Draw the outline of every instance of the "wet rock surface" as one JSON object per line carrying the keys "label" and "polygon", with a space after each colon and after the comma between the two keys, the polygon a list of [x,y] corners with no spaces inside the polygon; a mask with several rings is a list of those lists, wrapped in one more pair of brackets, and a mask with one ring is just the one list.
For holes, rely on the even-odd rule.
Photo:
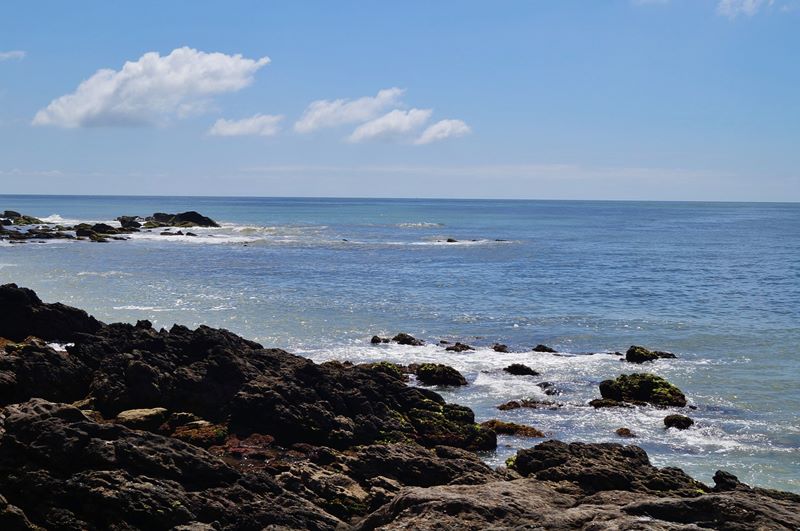
{"label": "wet rock surface", "polygon": [[[674,468],[653,468],[644,451],[634,445],[545,442],[519,452],[503,467],[492,471],[474,451],[494,449],[500,435],[542,436],[535,428],[497,420],[478,426],[470,408],[448,403],[432,390],[407,385],[409,368],[387,363],[316,363],[277,349],[268,349],[221,329],[175,327],[156,331],[149,322],[105,325],[73,307],[44,303],[31,291],[8,284],[0,288],[0,492],[0,529],[162,529],[201,530],[298,529],[333,530],[358,529],[796,529],[800,524],[800,496],[746,486],[730,473],[718,472],[710,488]],[[65,351],[52,349],[44,340],[74,342]],[[516,407],[537,406],[522,399]]]}
{"label": "wet rock surface", "polygon": [[662,407],[672,406],[683,407],[687,405],[686,397],[679,389],[661,377],[646,373],[636,373],[628,375],[624,374],[612,380],[606,380],[600,383],[599,387],[602,399],[606,401],[603,405],[591,404],[597,407],[604,407],[610,405],[614,405],[613,402],[635,404],[650,404]]}
{"label": "wet rock surface", "polygon": [[636,346],[632,346],[626,351],[625,360],[634,363],[642,363],[652,361],[659,359],[672,359],[676,358],[675,354],[662,351],[652,351],[640,346]]}

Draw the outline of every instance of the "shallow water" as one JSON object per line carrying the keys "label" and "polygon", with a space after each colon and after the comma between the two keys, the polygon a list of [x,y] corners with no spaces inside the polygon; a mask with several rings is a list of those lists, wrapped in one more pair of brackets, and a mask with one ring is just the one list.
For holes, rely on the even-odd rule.
{"label": "shallow water", "polygon": [[[269,346],[279,346],[318,360],[437,361],[455,366],[469,378],[469,387],[440,391],[449,400],[473,407],[479,420],[494,418],[530,424],[561,440],[619,441],[613,430],[628,426],[656,464],[679,466],[705,482],[721,467],[747,482],[800,492],[800,325],[800,204],[291,199],[0,196],[0,210],[11,209],[61,222],[111,220],[117,216],[196,210],[222,222],[221,229],[192,229],[199,237],[161,237],[157,232],[135,235],[130,241],[109,243],[65,242],[0,246],[0,280],[34,288],[44,300],[72,303],[107,321],[150,319],[158,326],[207,324],[225,327]],[[585,403],[598,396],[597,385],[603,379],[644,368],[623,363],[607,352],[623,351],[632,343],[675,352],[680,359],[659,361],[645,368],[676,383],[699,409],[689,413],[698,424],[688,431],[664,430],[662,420],[669,411],[646,408],[596,411]],[[558,409],[497,411],[497,404],[521,397],[546,398],[536,383],[551,381],[560,391]],[[433,343],[424,347],[370,346],[372,334],[389,335],[403,330]],[[533,441],[502,436],[499,450],[485,458],[496,464]],[[511,362],[524,362],[541,372],[541,377],[512,377],[500,370]],[[440,339],[461,340],[477,348],[457,355],[434,344]],[[552,345],[567,357],[529,352],[537,342]],[[513,354],[497,354],[488,347],[497,341],[508,344]]]}

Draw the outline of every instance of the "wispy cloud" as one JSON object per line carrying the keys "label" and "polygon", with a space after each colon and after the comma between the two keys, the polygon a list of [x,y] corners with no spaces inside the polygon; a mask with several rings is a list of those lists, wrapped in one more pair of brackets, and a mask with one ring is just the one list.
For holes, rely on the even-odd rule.
{"label": "wispy cloud", "polygon": [[373,119],[386,109],[397,104],[405,92],[404,89],[394,87],[388,89],[380,90],[375,97],[364,97],[353,100],[344,99],[330,100],[318,100],[310,103],[299,120],[295,123],[294,130],[299,133],[309,133],[322,128],[326,128],[349,124],[364,122]]}
{"label": "wispy cloud", "polygon": [[435,123],[425,129],[419,138],[414,143],[420,145],[428,144],[450,138],[455,138],[467,135],[471,132],[470,128],[463,120],[446,119]]}
{"label": "wispy cloud", "polygon": [[773,0],[720,0],[717,6],[717,12],[722,15],[732,19],[742,15],[750,17],[754,16],[764,5],[773,5]]}
{"label": "wispy cloud", "polygon": [[210,97],[218,94],[238,91],[252,83],[255,72],[270,62],[270,58],[248,59],[239,54],[207,53],[183,46],[162,57],[158,52],[147,52],[136,61],[126,62],[120,70],[102,69],[78,86],[75,92],[59,97],[37,113],[33,120],[33,125],[51,125],[70,128],[77,127],[151,125],[162,123],[173,117],[181,117],[206,110]]}
{"label": "wispy cloud", "polygon": [[10,60],[19,60],[23,59],[26,55],[26,51],[16,50],[10,51],[0,51],[0,62]]}
{"label": "wispy cloud", "polygon": [[209,131],[209,134],[215,136],[274,136],[280,131],[280,123],[283,119],[283,115],[269,115],[257,114],[251,117],[239,120],[218,119]]}
{"label": "wispy cloud", "polygon": [[406,111],[400,110],[394,110],[380,117],[365,123],[354,130],[352,134],[348,137],[348,141],[356,143],[371,140],[397,138],[415,130],[422,126],[429,118],[433,111],[429,109],[411,109]]}

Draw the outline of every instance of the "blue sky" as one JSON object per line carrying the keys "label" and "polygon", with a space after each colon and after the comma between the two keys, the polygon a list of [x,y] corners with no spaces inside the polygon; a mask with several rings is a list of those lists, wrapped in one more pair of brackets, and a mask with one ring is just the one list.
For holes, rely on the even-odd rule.
{"label": "blue sky", "polygon": [[4,5],[0,25],[0,183],[3,193],[522,198],[798,201],[800,193],[800,0],[693,0],[409,1],[399,2],[98,2],[17,2]]}

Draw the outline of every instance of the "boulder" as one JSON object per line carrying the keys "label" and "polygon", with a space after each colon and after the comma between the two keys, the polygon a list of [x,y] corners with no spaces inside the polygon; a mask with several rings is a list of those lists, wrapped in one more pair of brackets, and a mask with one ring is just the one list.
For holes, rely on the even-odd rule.
{"label": "boulder", "polygon": [[418,346],[424,345],[424,341],[416,338],[406,333],[399,333],[392,338],[392,342],[393,341],[401,345]]}
{"label": "boulder", "polygon": [[679,389],[662,378],[651,374],[643,373],[637,373],[629,375],[622,375],[613,380],[605,380],[599,385],[602,398],[611,400],[636,404],[650,404],[662,407],[671,406],[684,407],[687,403],[686,397]]}
{"label": "boulder", "polygon": [[628,428],[622,427],[615,430],[615,432],[619,437],[628,438],[634,438],[637,436]]}
{"label": "boulder", "polygon": [[495,352],[504,353],[508,353],[508,346],[504,344],[501,344],[497,343],[492,346],[492,348]]}
{"label": "boulder", "polygon": [[164,423],[167,418],[167,410],[164,408],[147,408],[145,409],[133,409],[120,412],[116,417],[116,422],[124,425],[132,429],[151,431],[155,431]]}
{"label": "boulder", "polygon": [[144,228],[153,228],[167,226],[172,226],[187,227],[191,226],[210,227],[219,227],[218,223],[213,220],[194,211],[189,211],[176,214],[156,213],[146,218]]}
{"label": "boulder", "polygon": [[136,229],[141,228],[142,224],[137,216],[120,216],[115,219],[120,223],[120,224],[123,229]]}
{"label": "boulder", "polygon": [[668,352],[658,351],[652,351],[640,346],[636,346],[634,345],[629,348],[626,353],[625,358],[626,361],[634,363],[642,363],[665,358],[677,358],[674,354]]}
{"label": "boulder", "polygon": [[664,424],[666,428],[675,428],[679,430],[686,430],[694,424],[694,421],[690,418],[686,416],[678,414],[674,414],[664,417]]}
{"label": "boulder", "polygon": [[535,376],[539,375],[539,373],[526,365],[518,363],[513,363],[502,370],[512,375],[521,376],[527,375],[531,376]]}
{"label": "boulder", "polygon": [[418,366],[416,374],[419,381],[426,385],[453,386],[458,386],[467,385],[466,379],[455,369],[449,366],[441,364],[426,363]]}

